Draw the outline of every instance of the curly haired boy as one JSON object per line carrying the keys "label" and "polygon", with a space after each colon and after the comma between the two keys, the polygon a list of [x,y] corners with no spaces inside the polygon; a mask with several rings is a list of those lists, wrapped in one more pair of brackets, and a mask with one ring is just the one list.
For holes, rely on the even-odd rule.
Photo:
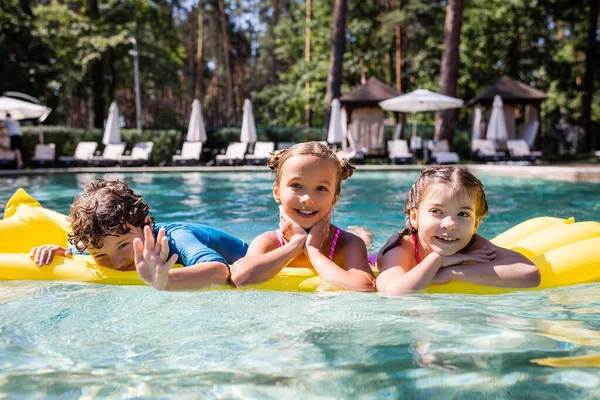
{"label": "curly haired boy", "polygon": [[[200,289],[214,284],[219,285],[229,284],[229,265],[245,255],[248,245],[243,241],[215,228],[201,224],[185,223],[155,224],[150,214],[150,206],[125,183],[117,180],[95,179],[88,183],[81,194],[76,197],[70,209],[69,218],[72,230],[69,236],[69,241],[77,251],[89,253],[98,265],[122,271],[136,270],[143,280],[158,290],[187,290]],[[44,245],[32,249],[30,255],[39,266],[50,264],[55,255],[69,256],[75,249],[66,249],[56,245]],[[171,269],[177,260],[187,268]]]}

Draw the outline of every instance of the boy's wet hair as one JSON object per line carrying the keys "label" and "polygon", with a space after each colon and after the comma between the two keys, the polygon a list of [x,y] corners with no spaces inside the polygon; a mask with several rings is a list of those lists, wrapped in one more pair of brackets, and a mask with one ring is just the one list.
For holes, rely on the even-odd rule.
{"label": "boy's wet hair", "polygon": [[411,235],[417,233],[417,229],[410,224],[410,213],[412,209],[418,209],[427,191],[435,185],[456,195],[463,194],[475,199],[475,216],[478,221],[487,215],[488,211],[488,206],[484,190],[484,186],[480,180],[467,170],[456,166],[444,165],[438,165],[424,169],[411,188],[407,197],[404,208],[404,212],[406,227],[398,233],[398,239],[389,245],[383,252],[384,254],[391,249],[399,245],[403,236]]}
{"label": "boy's wet hair", "polygon": [[279,185],[282,173],[282,167],[286,160],[293,156],[300,155],[312,155],[324,159],[331,160],[337,169],[336,194],[339,194],[341,190],[341,182],[353,175],[355,167],[351,165],[347,159],[338,157],[333,149],[322,143],[316,142],[302,142],[294,145],[286,149],[278,150],[272,153],[267,163],[270,169],[276,172],[276,184]]}
{"label": "boy's wet hair", "polygon": [[131,230],[127,225],[135,227],[141,227],[147,224],[146,219],[150,213],[150,206],[142,201],[142,197],[138,195],[125,183],[119,180],[95,179],[87,184],[81,194],[76,197],[70,209],[69,219],[72,231],[69,235],[69,242],[75,246],[79,251],[83,251],[90,245],[96,248],[101,248],[105,237],[109,235],[122,235],[127,233]]}

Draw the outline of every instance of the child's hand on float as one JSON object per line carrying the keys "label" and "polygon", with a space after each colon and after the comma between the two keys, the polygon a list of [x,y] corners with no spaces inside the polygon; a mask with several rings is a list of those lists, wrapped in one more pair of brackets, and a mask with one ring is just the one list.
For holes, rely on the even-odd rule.
{"label": "child's hand on float", "polygon": [[279,226],[285,243],[289,243],[294,237],[298,237],[299,239],[306,240],[307,234],[306,230],[302,227],[290,217],[284,213],[283,209],[280,205],[279,209],[280,211],[280,221]]}
{"label": "child's hand on float", "polygon": [[59,256],[70,257],[73,255],[71,251],[60,246],[56,245],[44,245],[32,248],[29,255],[34,261],[38,266],[46,265],[51,263],[55,256]]}
{"label": "child's hand on float", "polygon": [[173,266],[179,257],[175,254],[168,259],[169,251],[168,240],[165,234],[165,228],[160,228],[155,242],[152,230],[149,226],[144,226],[144,244],[139,237],[134,240],[133,244],[135,255],[135,260],[136,268],[140,277],[148,284],[159,290],[165,290],[168,284],[169,271]]}
{"label": "child's hand on float", "polygon": [[311,228],[308,234],[305,246],[306,250],[310,247],[314,247],[320,250],[322,248],[323,242],[327,239],[329,235],[331,214],[331,209],[328,213]]}
{"label": "child's hand on float", "polygon": [[457,253],[451,256],[447,256],[441,257],[442,261],[442,267],[446,267],[454,265],[470,263],[483,263],[488,262],[494,260],[496,256],[496,252],[495,248],[490,248],[484,247],[484,248],[471,251],[464,253]]}

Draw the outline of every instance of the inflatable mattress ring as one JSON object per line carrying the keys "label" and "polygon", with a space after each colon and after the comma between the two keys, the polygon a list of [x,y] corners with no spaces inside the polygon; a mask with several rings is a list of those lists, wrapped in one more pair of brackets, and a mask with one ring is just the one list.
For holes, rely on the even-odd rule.
{"label": "inflatable mattress ring", "polygon": [[[89,256],[76,256],[72,258],[56,257],[52,264],[39,267],[28,257],[31,247],[52,243],[66,247],[69,224],[65,215],[44,208],[22,189],[18,189],[6,205],[3,219],[0,224],[0,280],[58,280],[123,285],[144,285],[136,271],[122,272],[98,266]],[[600,226],[597,222],[575,222],[572,218],[564,219],[549,217],[537,217],[521,223],[492,239],[496,245],[512,249],[530,258],[540,270],[541,280],[540,289],[592,282],[600,278]],[[334,286],[326,284],[312,269],[298,268],[285,268],[270,281],[250,286],[246,289],[313,292],[319,290],[340,290]],[[497,288],[459,282],[451,282],[444,285],[431,285],[425,292],[438,293],[493,294],[511,292],[519,289]]]}

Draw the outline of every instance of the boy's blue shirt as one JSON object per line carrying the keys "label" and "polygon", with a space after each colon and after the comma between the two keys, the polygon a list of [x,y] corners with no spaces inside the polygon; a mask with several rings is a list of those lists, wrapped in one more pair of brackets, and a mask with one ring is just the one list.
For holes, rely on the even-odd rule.
{"label": "boy's blue shirt", "polygon": [[[156,238],[159,228],[164,227],[166,231],[166,235],[169,245],[169,258],[174,254],[178,255],[177,263],[185,266],[189,266],[207,262],[220,262],[224,264],[229,265],[246,255],[248,244],[242,240],[218,229],[205,225],[193,223],[159,223],[154,225],[153,232]],[[90,254],[86,251],[80,252],[73,246],[69,246],[69,250],[74,254]]]}
{"label": "boy's blue shirt", "polygon": [[161,226],[165,228],[169,244],[169,257],[175,253],[179,256],[177,263],[188,266],[206,262],[220,262],[228,265],[245,256],[249,245],[242,240],[218,229],[205,225],[193,223],[169,223],[165,224],[159,223],[154,225],[154,232],[155,238]]}

